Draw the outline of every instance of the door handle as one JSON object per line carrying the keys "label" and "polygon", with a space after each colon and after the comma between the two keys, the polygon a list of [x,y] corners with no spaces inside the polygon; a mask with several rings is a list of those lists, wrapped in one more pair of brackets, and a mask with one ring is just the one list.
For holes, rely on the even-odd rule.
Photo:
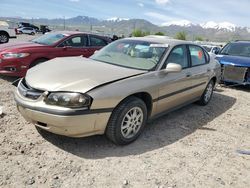
{"label": "door handle", "polygon": [[209,68],[207,68],[207,72],[210,72],[212,70]]}
{"label": "door handle", "polygon": [[186,73],[186,77],[191,77],[192,74],[190,73]]}

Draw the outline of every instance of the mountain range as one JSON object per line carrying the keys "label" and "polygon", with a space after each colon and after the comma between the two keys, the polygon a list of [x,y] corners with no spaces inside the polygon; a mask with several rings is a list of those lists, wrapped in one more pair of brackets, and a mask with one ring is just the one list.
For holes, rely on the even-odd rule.
{"label": "mountain range", "polygon": [[157,32],[162,32],[171,37],[175,36],[177,32],[183,31],[187,33],[187,39],[193,40],[197,37],[203,38],[204,40],[211,41],[216,41],[225,42],[233,40],[250,40],[250,28],[244,27],[239,27],[232,23],[226,22],[217,23],[213,21],[208,22],[199,24],[195,24],[187,20],[175,21],[167,22],[160,25],[156,25],[144,19],[136,19],[120,18],[116,17],[104,20],[86,16],[76,16],[78,17],[66,18],[68,19],[60,18],[50,19],[42,18],[38,18],[28,19],[17,17],[16,18],[10,17],[0,17],[0,20],[7,20],[18,23],[19,22],[29,22],[35,25],[49,25],[52,29],[59,30],[64,30],[62,29],[71,30],[90,31],[99,33],[112,35],[114,34],[119,35],[123,35],[127,36],[131,34],[133,30],[138,29],[149,32],[153,34]]}

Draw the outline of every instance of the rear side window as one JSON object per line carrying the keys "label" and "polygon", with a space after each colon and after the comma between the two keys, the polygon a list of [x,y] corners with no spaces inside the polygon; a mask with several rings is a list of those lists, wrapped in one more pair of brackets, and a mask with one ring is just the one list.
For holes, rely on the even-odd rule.
{"label": "rear side window", "polygon": [[63,43],[59,45],[59,47],[68,46],[77,48],[81,48],[85,46],[87,46],[87,37],[85,36],[75,36],[77,37],[73,37],[64,41]]}
{"label": "rear side window", "polygon": [[206,59],[206,55],[204,53],[203,49],[201,47],[197,46],[190,45],[189,48],[191,58],[191,62],[192,66],[196,66],[205,64],[207,63]]}
{"label": "rear side window", "polygon": [[185,45],[180,45],[182,46],[178,46],[173,49],[170,53],[167,60],[166,64],[170,63],[174,63],[178,64],[182,66],[182,68],[187,68],[188,66],[187,50]]}
{"label": "rear side window", "polygon": [[93,46],[103,46],[107,45],[107,42],[104,40],[95,36],[90,36],[90,45]]}

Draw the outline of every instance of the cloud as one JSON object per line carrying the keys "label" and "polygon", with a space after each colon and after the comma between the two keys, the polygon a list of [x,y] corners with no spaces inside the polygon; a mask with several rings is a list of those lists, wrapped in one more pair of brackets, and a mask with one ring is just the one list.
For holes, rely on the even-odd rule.
{"label": "cloud", "polygon": [[146,12],[145,15],[150,17],[153,18],[158,19],[156,20],[165,21],[173,19],[171,18],[173,17],[166,16],[166,15],[155,12]]}
{"label": "cloud", "polygon": [[171,1],[169,0],[155,0],[156,3],[160,5],[165,5]]}
{"label": "cloud", "polygon": [[79,2],[81,0],[68,0],[71,2]]}
{"label": "cloud", "polygon": [[144,7],[144,4],[142,3],[138,3],[138,6],[143,7]]}

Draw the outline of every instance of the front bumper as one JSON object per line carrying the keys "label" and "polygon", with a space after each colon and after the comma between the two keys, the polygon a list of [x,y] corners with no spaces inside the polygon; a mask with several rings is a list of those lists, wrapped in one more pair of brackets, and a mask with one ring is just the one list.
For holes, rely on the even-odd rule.
{"label": "front bumper", "polygon": [[15,94],[15,102],[16,100],[18,110],[21,114],[26,120],[47,131],[57,134],[72,137],[83,137],[87,136],[100,134],[104,134],[107,125],[111,114],[111,109],[107,110],[89,110],[79,111],[83,113],[80,113],[77,111],[65,111],[60,110],[62,109],[57,109],[57,110],[49,105],[47,105],[40,101],[29,101],[24,99],[17,91]]}
{"label": "front bumper", "polygon": [[249,85],[250,83],[250,67],[244,67],[228,65],[222,65],[222,72],[221,81],[227,83],[233,83],[243,85]]}
{"label": "front bumper", "polygon": [[21,77],[25,76],[26,73],[29,67],[29,61],[25,58],[22,58],[18,59],[10,59],[6,60],[4,59],[0,59],[0,74],[10,76],[14,76]]}

